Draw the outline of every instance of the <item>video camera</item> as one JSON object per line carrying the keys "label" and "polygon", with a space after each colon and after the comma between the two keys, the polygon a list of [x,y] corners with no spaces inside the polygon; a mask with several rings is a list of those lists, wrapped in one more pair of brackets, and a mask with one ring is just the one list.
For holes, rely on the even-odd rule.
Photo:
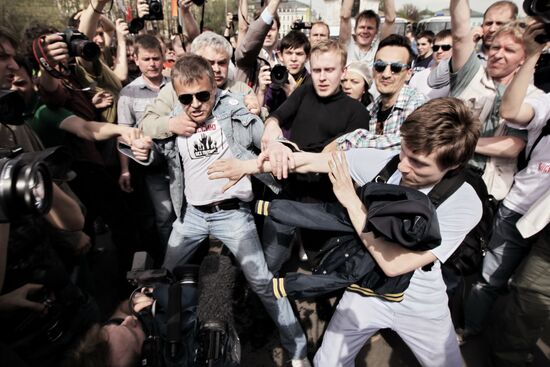
{"label": "video camera", "polygon": [[537,17],[541,19],[545,24],[545,34],[538,35],[535,39],[538,43],[543,44],[550,41],[550,2],[547,0],[524,0],[523,4],[523,8],[526,14],[533,17]]}
{"label": "video camera", "polygon": [[0,149],[0,223],[6,223],[27,216],[38,216],[46,214],[50,209],[52,204],[53,190],[52,179],[47,165],[40,159],[41,155],[37,153],[23,153],[22,148],[18,147],[13,149]]}
{"label": "video camera", "polygon": [[153,296],[156,301],[154,315],[151,311],[141,312],[138,315],[147,337],[142,349],[141,366],[210,366],[229,367],[237,366],[240,359],[240,343],[232,323],[232,294],[234,283],[234,270],[228,256],[210,255],[205,257],[200,267],[196,265],[186,265],[176,268],[172,273],[164,269],[152,269],[153,261],[144,251],[134,254],[132,269],[127,274],[127,279],[134,285],[153,288]]}
{"label": "video camera", "polygon": [[70,56],[75,57],[81,57],[88,61],[93,61],[99,58],[101,52],[99,47],[96,43],[89,40],[84,34],[73,28],[67,28],[62,32],[56,33],[63,38],[63,42],[67,44]]}
{"label": "video camera", "polygon": [[0,89],[0,118],[2,122],[5,122],[11,125],[18,125],[23,123],[23,115],[25,108],[25,104],[24,100],[18,92],[10,90],[4,89]]}
{"label": "video camera", "polygon": [[294,21],[291,26],[292,31],[293,30],[297,30],[310,29],[312,28],[312,24],[309,22],[304,22],[300,19],[295,21]]}

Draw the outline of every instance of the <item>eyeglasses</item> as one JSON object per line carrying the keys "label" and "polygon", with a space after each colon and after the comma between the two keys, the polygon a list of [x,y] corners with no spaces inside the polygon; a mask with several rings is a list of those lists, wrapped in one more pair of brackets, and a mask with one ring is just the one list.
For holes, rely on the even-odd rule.
{"label": "eyeglasses", "polygon": [[440,47],[442,50],[443,51],[449,51],[452,47],[452,45],[447,44],[439,45],[435,45],[435,43],[432,47],[433,52],[438,52]]}
{"label": "eyeglasses", "polygon": [[188,105],[192,103],[194,97],[200,102],[206,102],[210,99],[211,95],[210,91],[203,91],[193,94],[182,94],[178,96],[178,101],[184,105]]}
{"label": "eyeglasses", "polygon": [[409,69],[410,65],[402,63],[396,62],[387,63],[387,62],[380,60],[376,60],[373,65],[374,70],[379,73],[381,73],[385,71],[387,66],[389,65],[390,67],[391,72],[394,74],[400,73],[403,69]]}

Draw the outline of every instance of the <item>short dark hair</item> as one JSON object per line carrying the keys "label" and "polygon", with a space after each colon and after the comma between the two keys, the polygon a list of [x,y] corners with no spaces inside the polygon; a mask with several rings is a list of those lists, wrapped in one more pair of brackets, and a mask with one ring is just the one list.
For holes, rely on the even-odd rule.
{"label": "short dark hair", "polygon": [[185,54],[175,62],[171,70],[171,77],[173,86],[175,87],[174,82],[176,80],[180,80],[185,85],[202,80],[206,76],[214,87],[216,85],[215,80],[214,73],[209,61],[202,57],[194,54]]}
{"label": "short dark hair", "polygon": [[434,38],[435,37],[434,33],[430,30],[423,30],[425,31],[421,31],[416,37],[416,40],[418,40],[421,38],[425,38],[429,41],[428,42],[433,44]]}
{"label": "short dark hair", "polygon": [[66,367],[106,367],[110,365],[109,359],[111,350],[110,347],[107,334],[99,324],[94,324],[88,331],[75,349],[68,354],[68,358],[64,361],[63,366]]}
{"label": "short dark hair", "polygon": [[491,4],[486,10],[483,15],[484,20],[488,11],[494,8],[503,7],[507,7],[511,10],[512,14],[512,20],[514,20],[517,18],[519,11],[518,7],[514,2],[505,0],[501,0],[503,1],[498,1]]}
{"label": "short dark hair", "polygon": [[444,169],[450,168],[454,166],[464,167],[473,156],[480,133],[480,122],[474,116],[464,101],[456,98],[446,97],[433,99],[422,105],[408,116],[400,129],[402,143],[414,153],[430,154],[435,151],[439,152],[436,159],[439,166]]}
{"label": "short dark hair", "polygon": [[396,34],[392,34],[382,40],[379,44],[377,54],[382,48],[390,46],[402,47],[406,49],[409,55],[408,62],[406,62],[410,65],[413,63],[414,55],[409,39],[403,36]]}
{"label": "short dark hair", "polygon": [[6,27],[0,26],[0,42],[4,42],[6,41],[15,49],[17,49],[18,45],[18,41],[16,36],[9,30]]}
{"label": "short dark hair", "polygon": [[134,43],[134,54],[137,56],[140,49],[147,50],[158,50],[162,56],[163,54],[163,50],[159,39],[153,36],[146,34],[142,34],[144,35],[139,35],[135,38]]}
{"label": "short dark hair", "polygon": [[297,49],[303,47],[305,54],[309,56],[311,50],[311,46],[308,38],[302,31],[292,30],[286,34],[282,39],[280,43],[279,50],[282,53],[286,49]]}
{"label": "short dark hair", "polygon": [[437,40],[441,40],[450,37],[452,37],[452,32],[448,28],[437,33],[434,38],[434,42]]}
{"label": "short dark hair", "polygon": [[15,57],[15,61],[21,69],[25,70],[31,80],[32,80],[33,74],[33,67],[28,58],[26,58],[21,55],[16,55]]}
{"label": "short dark hair", "polygon": [[372,10],[364,10],[358,14],[355,19],[355,29],[356,29],[360,21],[364,19],[374,19],[376,23],[376,29],[378,30],[380,26],[381,20],[378,14]]}

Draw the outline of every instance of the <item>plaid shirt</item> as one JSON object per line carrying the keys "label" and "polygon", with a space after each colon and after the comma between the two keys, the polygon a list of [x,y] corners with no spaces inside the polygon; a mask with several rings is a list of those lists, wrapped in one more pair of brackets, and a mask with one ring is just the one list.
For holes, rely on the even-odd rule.
{"label": "plaid shirt", "polygon": [[369,123],[369,130],[363,129],[358,129],[350,133],[344,135],[337,139],[338,150],[347,150],[351,148],[371,148],[397,150],[400,148],[400,127],[407,117],[417,108],[427,101],[425,96],[412,87],[405,85],[401,90],[397,100],[390,114],[384,124],[382,135],[375,134],[379,109],[381,100],[380,96],[367,107],[371,117]]}

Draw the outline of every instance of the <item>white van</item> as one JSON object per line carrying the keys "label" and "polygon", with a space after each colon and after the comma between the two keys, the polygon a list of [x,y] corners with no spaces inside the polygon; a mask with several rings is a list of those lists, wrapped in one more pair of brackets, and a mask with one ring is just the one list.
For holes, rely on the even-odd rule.
{"label": "white van", "polygon": [[[430,18],[424,19],[418,22],[416,29],[416,34],[425,30],[429,30],[436,34],[441,31],[447,29],[451,29],[451,21],[450,16],[436,16]],[[471,17],[470,22],[472,27],[481,25],[483,21],[483,17]]]}

